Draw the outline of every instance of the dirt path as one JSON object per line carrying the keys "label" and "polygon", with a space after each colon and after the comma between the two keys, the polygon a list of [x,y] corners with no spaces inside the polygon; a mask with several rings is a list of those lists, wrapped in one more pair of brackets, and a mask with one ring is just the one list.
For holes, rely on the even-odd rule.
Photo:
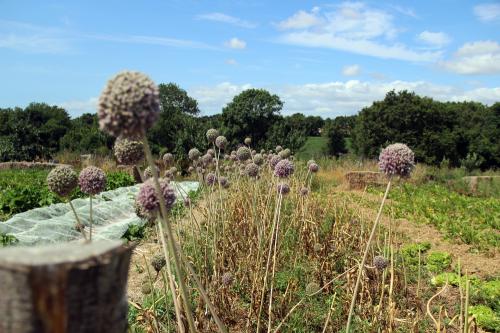
{"label": "dirt path", "polygon": [[[453,259],[453,266],[459,259],[464,272],[482,277],[496,276],[500,276],[500,255],[497,250],[493,250],[487,253],[477,253],[471,252],[471,246],[463,243],[458,243],[452,242],[444,238],[440,232],[434,226],[427,224],[417,224],[405,219],[392,219],[383,215],[381,219],[381,224],[388,228],[392,224],[393,230],[404,237],[403,242],[411,243],[418,242],[429,242],[431,245],[431,251],[441,251],[450,253]],[[375,220],[377,211],[359,204],[351,203],[352,207],[360,211],[361,216],[369,220]],[[379,204],[381,199],[379,196],[369,193],[351,191],[347,192]],[[385,202],[390,205],[390,200]]]}

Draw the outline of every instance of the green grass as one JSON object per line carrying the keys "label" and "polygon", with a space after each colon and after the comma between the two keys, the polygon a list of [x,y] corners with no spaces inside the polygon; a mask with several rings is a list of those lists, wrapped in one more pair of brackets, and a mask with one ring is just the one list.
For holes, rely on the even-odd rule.
{"label": "green grass", "polygon": [[389,196],[394,202],[397,217],[406,218],[417,223],[432,224],[448,238],[453,239],[459,239],[463,242],[482,250],[500,246],[500,199],[494,197],[486,198],[471,197],[457,193],[440,184],[429,183],[419,186],[406,184],[393,188]]}
{"label": "green grass", "polygon": [[[49,170],[39,169],[29,169],[23,170],[19,169],[1,170],[0,173],[0,209],[0,221],[6,220],[15,214],[35,208],[41,207],[61,202],[61,199],[50,191],[47,186],[46,180]],[[123,172],[111,172],[107,174],[107,180],[106,191],[115,189],[120,187],[133,185],[134,181],[131,176]],[[71,195],[71,199],[79,198],[86,196],[77,188]]]}
{"label": "green grass", "polygon": [[328,139],[325,137],[308,137],[304,144],[295,155],[299,159],[306,160],[318,158],[327,155],[328,149]]}

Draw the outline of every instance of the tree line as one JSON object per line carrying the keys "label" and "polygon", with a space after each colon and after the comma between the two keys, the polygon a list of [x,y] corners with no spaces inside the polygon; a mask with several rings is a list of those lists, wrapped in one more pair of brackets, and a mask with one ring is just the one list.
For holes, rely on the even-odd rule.
{"label": "tree line", "polygon": [[361,157],[370,158],[376,158],[382,148],[391,143],[400,142],[407,144],[415,153],[416,161],[432,165],[462,166],[468,169],[479,168],[483,169],[496,168],[500,167],[500,101],[489,107],[477,102],[439,102],[427,97],[418,96],[413,92],[404,91],[396,92],[390,90],[382,101],[376,101],[370,106],[362,109],[357,115],[349,117],[338,117],[332,120],[327,120],[325,126],[325,134],[329,139],[330,153],[337,155],[345,153],[349,150]]}
{"label": "tree line", "polygon": [[[443,164],[485,169],[500,167],[500,102],[489,107],[478,102],[441,102],[406,91],[389,91],[383,100],[375,102],[355,115],[324,119],[318,116],[308,116],[298,113],[288,116],[282,115],[283,103],[279,97],[263,89],[247,89],[236,96],[222,110],[220,114],[209,116],[201,116],[197,101],[188,95],[186,91],[173,83],[159,85],[161,108],[160,119],[148,134],[154,152],[161,154],[167,151],[179,157],[186,156],[190,148],[208,149],[205,133],[208,128],[218,128],[230,141],[230,148],[234,149],[247,137],[251,138],[255,149],[273,149],[278,144],[297,151],[309,136],[325,136],[328,140],[328,154],[338,156],[349,153],[365,158],[376,158],[382,147],[395,142],[404,142],[414,150],[417,161],[434,165]],[[64,109],[42,103],[33,103],[24,108],[12,108],[0,109],[0,161],[50,159],[63,150],[83,153],[109,154],[115,140],[99,130],[96,114],[88,114],[72,119]]]}
{"label": "tree line", "polygon": [[[278,145],[285,146],[293,150],[299,149],[309,136],[318,136],[320,129],[324,124],[324,120],[318,116],[305,116],[299,113],[288,116],[281,115],[283,104],[279,97],[263,89],[249,89],[239,94],[223,108],[222,113],[210,116],[201,116],[197,101],[188,95],[186,91],[173,83],[159,85],[161,109],[159,120],[148,133],[148,137],[155,153],[163,154],[166,150],[182,158],[191,148],[208,149],[205,134],[208,128],[216,128],[229,138],[232,150],[247,137],[251,138],[255,149],[272,149]],[[96,114],[87,114],[71,119],[65,109],[43,103],[32,103],[23,109],[19,107],[0,109],[0,161],[52,159],[58,152],[65,151],[106,154],[110,152],[115,140],[99,130]]]}

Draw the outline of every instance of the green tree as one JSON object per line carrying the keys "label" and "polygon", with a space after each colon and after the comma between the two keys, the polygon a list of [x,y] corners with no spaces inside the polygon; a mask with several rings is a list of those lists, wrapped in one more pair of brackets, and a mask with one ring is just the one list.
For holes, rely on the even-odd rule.
{"label": "green tree", "polygon": [[264,146],[270,133],[269,131],[278,120],[283,119],[279,117],[283,104],[279,97],[263,89],[248,89],[233,98],[233,99],[222,111],[222,117],[223,131],[230,141],[235,145],[242,142],[247,135],[252,138],[254,146],[259,147]]}

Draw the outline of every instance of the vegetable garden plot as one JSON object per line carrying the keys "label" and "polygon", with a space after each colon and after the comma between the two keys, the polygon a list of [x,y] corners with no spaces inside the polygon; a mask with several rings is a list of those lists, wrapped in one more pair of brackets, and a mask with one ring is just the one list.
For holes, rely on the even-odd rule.
{"label": "vegetable garden plot", "polygon": [[[76,219],[68,203],[60,203],[36,209],[17,214],[5,222],[0,223],[0,233],[13,236],[18,240],[18,245],[33,245],[73,241],[83,239],[82,234],[75,229]],[[104,192],[95,196],[92,203],[93,207],[93,239],[98,240],[120,239],[131,225],[143,225],[145,221],[136,216],[134,206],[135,197],[141,184],[132,186],[119,188],[115,190]],[[89,225],[89,198],[77,199],[72,201],[81,222],[87,226]],[[184,197],[190,192],[198,190],[199,182],[172,182],[178,199]]]}

